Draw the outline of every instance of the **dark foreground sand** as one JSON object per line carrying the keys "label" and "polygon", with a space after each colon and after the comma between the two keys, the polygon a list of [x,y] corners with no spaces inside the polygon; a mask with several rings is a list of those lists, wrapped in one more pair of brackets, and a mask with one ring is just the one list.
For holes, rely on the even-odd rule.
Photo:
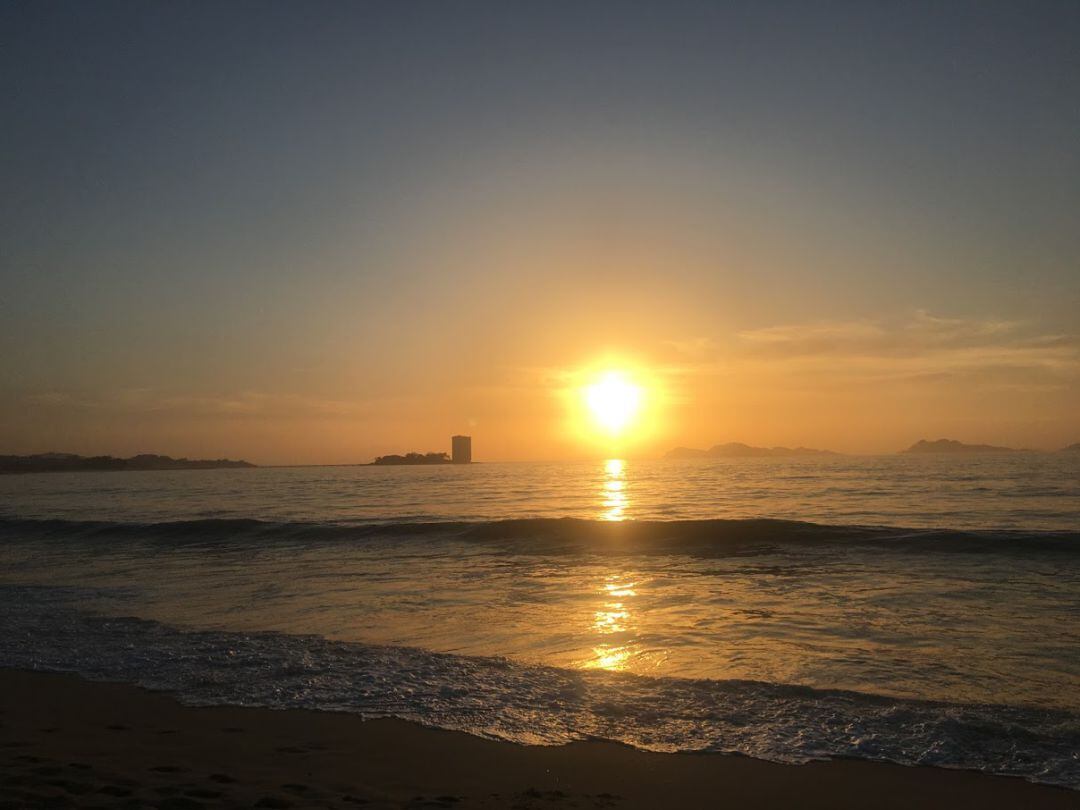
{"label": "dark foreground sand", "polygon": [[876,808],[1080,808],[1080,793],[973,773],[850,761],[785,766],[737,756],[650,754],[611,743],[592,742],[556,747],[522,747],[390,720],[362,721],[353,715],[232,708],[185,708],[167,696],[124,685],[92,683],[70,676],[0,669],[0,807],[152,807],[176,809],[211,807],[522,808]]}

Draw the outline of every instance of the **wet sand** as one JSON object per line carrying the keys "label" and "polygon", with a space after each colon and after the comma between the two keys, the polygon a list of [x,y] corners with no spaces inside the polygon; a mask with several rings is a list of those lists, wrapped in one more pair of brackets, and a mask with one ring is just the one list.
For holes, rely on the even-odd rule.
{"label": "wet sand", "polygon": [[126,685],[93,683],[71,676],[0,669],[0,807],[153,807],[176,810],[216,807],[515,808],[787,808],[1080,808],[1080,792],[1035,785],[1018,780],[966,772],[855,761],[836,761],[789,767],[738,756],[645,753],[607,742],[585,742],[556,747],[530,747],[492,741],[395,720],[364,721],[347,714],[241,708],[189,708],[164,695]]}

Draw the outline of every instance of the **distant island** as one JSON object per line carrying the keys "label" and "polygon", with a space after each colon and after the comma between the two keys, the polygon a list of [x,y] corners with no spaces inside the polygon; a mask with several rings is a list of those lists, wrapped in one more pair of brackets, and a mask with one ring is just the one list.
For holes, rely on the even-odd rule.
{"label": "distant island", "polygon": [[212,460],[190,460],[186,458],[175,459],[168,456],[152,454],[142,454],[126,458],[107,456],[86,457],[74,454],[52,452],[32,455],[0,455],[0,474],[51,472],[94,471],[126,471],[252,468],[257,465],[241,460],[218,459]]}
{"label": "distant island", "polygon": [[393,454],[378,457],[370,464],[376,466],[431,465],[454,464],[472,464],[472,436],[460,435],[451,436],[452,455],[445,452],[430,452],[424,453],[410,452],[403,455]]}
{"label": "distant island", "polygon": [[432,452],[424,453],[410,452],[403,455],[395,454],[377,457],[371,464],[376,465],[384,465],[388,466],[401,465],[421,465],[448,464],[452,463],[450,456],[444,452]]}
{"label": "distant island", "polygon": [[1062,448],[1060,452],[1069,453],[1080,453],[1080,442],[1076,442],[1066,447]]}
{"label": "distant island", "polygon": [[664,459],[717,458],[779,457],[838,455],[832,451],[801,447],[791,448],[779,446],[770,448],[750,446],[738,441],[714,446],[708,450],[680,447],[674,449],[665,454]]}
{"label": "distant island", "polygon": [[901,452],[905,454],[983,454],[1029,452],[1033,451],[1006,447],[983,444],[967,444],[956,440],[942,439],[931,441],[923,439]]}

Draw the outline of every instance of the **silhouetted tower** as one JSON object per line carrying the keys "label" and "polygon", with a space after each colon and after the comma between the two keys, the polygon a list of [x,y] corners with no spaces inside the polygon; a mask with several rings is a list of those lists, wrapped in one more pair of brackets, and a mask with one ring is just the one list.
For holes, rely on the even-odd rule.
{"label": "silhouetted tower", "polygon": [[471,436],[456,435],[452,437],[452,462],[458,464],[466,464],[471,463],[472,457]]}

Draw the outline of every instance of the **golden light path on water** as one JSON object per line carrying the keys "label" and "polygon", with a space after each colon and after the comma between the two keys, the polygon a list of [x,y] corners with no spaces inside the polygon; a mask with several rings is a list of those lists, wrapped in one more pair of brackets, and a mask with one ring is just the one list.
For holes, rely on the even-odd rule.
{"label": "golden light path on water", "polygon": [[[632,610],[633,600],[637,595],[635,583],[618,574],[610,574],[597,590],[601,600],[600,608],[594,612],[592,628],[598,636],[624,637],[635,630],[635,617]],[[585,668],[600,669],[618,671],[626,668],[633,651],[630,643],[619,644],[605,641],[598,644],[593,650],[594,658],[585,663]]]}
{"label": "golden light path on water", "polygon": [[605,475],[601,495],[602,510],[601,519],[609,521],[620,521],[626,519],[626,511],[628,504],[628,499],[626,491],[625,462],[619,459],[610,459],[605,462]]}
{"label": "golden light path on water", "polygon": [[[634,630],[633,600],[637,595],[635,588],[636,583],[621,575],[613,573],[607,576],[598,589],[600,604],[593,616],[592,629],[598,636],[608,638],[599,642],[593,649],[593,657],[582,664],[584,668],[618,671],[626,669],[633,653],[632,643],[616,643]],[[629,502],[626,487],[626,462],[620,459],[608,459],[604,464],[604,477],[600,494],[601,518],[607,521],[621,521],[626,519],[626,512]]]}

